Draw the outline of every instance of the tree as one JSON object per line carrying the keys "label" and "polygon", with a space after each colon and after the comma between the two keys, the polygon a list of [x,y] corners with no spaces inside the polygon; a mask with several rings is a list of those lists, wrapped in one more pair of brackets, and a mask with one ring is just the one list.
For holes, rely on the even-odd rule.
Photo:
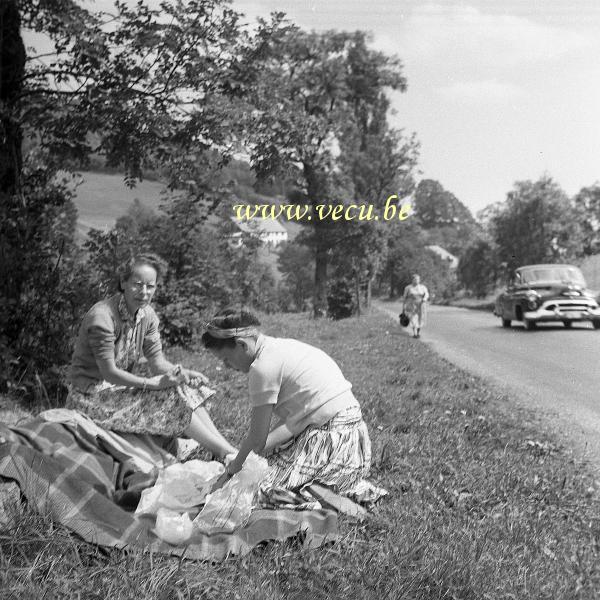
{"label": "tree", "polygon": [[413,274],[418,273],[428,288],[432,297],[439,301],[448,298],[454,290],[455,277],[450,270],[447,262],[437,255],[426,248],[422,231],[416,223],[412,222],[405,225],[397,235],[388,237],[388,246],[386,260],[380,275],[380,287],[383,292],[386,288],[391,298],[397,297],[411,281]]}
{"label": "tree", "polygon": [[479,239],[466,248],[460,259],[457,270],[458,279],[466,289],[470,290],[478,297],[483,297],[495,284],[498,278],[498,270],[499,266],[495,248],[492,243],[484,239]]}
{"label": "tree", "polygon": [[[143,176],[144,169],[160,167],[172,189],[184,190],[205,215],[214,204],[213,183],[206,175],[214,164],[226,162],[236,142],[240,99],[231,91],[236,88],[236,63],[248,63],[247,52],[254,49],[251,35],[239,26],[239,16],[222,0],[165,0],[156,8],[141,0],[132,8],[118,1],[112,14],[90,12],[73,0],[3,0],[0,4],[0,276],[0,329],[3,333],[0,350],[2,379],[11,371],[34,373],[43,362],[41,356],[62,356],[39,345],[47,336],[36,336],[35,328],[44,323],[63,322],[64,333],[54,343],[66,348],[72,320],[79,315],[55,312],[66,308],[69,295],[77,296],[71,286],[86,287],[73,279],[76,248],[73,238],[74,210],[68,189],[54,182],[58,169],[84,166],[91,153],[103,156],[109,166],[121,167],[130,185]],[[51,47],[47,53],[25,55],[21,34],[22,27],[47,35]],[[21,140],[26,139],[30,151],[23,157]]]}
{"label": "tree", "polygon": [[[377,102],[385,88],[404,90],[406,85],[398,59],[367,49],[364,32],[348,33],[341,32],[309,33],[290,27],[279,32],[275,42],[261,48],[261,61],[254,61],[254,69],[245,69],[254,82],[252,101],[254,108],[248,126],[251,163],[260,179],[278,173],[290,173],[297,177],[303,201],[314,209],[320,204],[344,204],[351,198],[352,186],[340,168],[339,154],[344,152],[341,140],[349,136],[349,129],[357,128],[358,107],[367,108]],[[304,239],[313,247],[315,258],[315,291],[313,307],[316,316],[325,314],[329,263],[332,249],[347,235],[344,225],[327,218],[319,219],[313,209],[312,220],[306,223],[311,233]],[[357,54],[368,63],[369,85],[357,85]]]}
{"label": "tree", "polygon": [[557,183],[548,176],[544,176],[535,182],[529,181],[517,182],[509,194],[503,208],[490,218],[491,232],[498,249],[498,260],[511,269],[523,264],[550,262],[561,262],[571,260],[581,254],[582,232],[580,223],[575,213],[574,205]]}
{"label": "tree", "polygon": [[22,132],[15,113],[23,87],[23,80],[25,65],[25,49],[20,31],[21,27],[21,20],[17,0],[4,0],[0,6],[0,185],[0,202],[5,202],[3,196],[15,193],[18,189],[20,172],[22,167]]}
{"label": "tree", "polygon": [[430,179],[425,179],[420,181],[413,195],[415,218],[426,234],[428,244],[437,244],[456,255],[461,255],[468,243],[474,239],[480,228],[468,208],[438,182]]}
{"label": "tree", "polygon": [[[414,136],[405,139],[402,131],[390,129],[387,117],[390,106],[389,99],[377,82],[378,74],[377,63],[381,58],[368,49],[365,38],[360,38],[350,52],[348,57],[350,68],[349,87],[354,98],[352,126],[348,127],[340,139],[340,165],[352,187],[354,201],[371,205],[381,212],[387,200],[392,196],[403,198],[411,192],[414,185],[412,173],[417,161],[418,145]],[[355,281],[355,305],[359,313],[361,309],[361,292],[364,288],[365,304],[370,307],[372,284],[383,263],[386,249],[386,238],[403,224],[378,221],[352,221],[344,224],[348,232],[338,247],[334,249],[333,260],[339,276],[351,273]]]}
{"label": "tree", "polygon": [[583,241],[583,254],[588,255],[597,254],[600,250],[600,184],[596,183],[588,187],[582,188],[574,198],[574,203],[579,216],[582,229]]}
{"label": "tree", "polygon": [[295,310],[301,311],[305,310],[309,300],[313,296],[314,276],[314,257],[310,249],[305,245],[293,242],[289,242],[282,245],[278,257],[278,266],[286,286],[291,296]]}

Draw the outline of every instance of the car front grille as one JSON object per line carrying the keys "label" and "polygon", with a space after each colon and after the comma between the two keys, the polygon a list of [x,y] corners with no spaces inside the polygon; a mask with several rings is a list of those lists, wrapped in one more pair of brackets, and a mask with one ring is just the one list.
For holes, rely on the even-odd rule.
{"label": "car front grille", "polygon": [[590,308],[596,308],[595,303],[591,302],[571,301],[561,301],[559,302],[553,302],[542,307],[548,310],[555,310],[562,311],[579,310],[584,311]]}

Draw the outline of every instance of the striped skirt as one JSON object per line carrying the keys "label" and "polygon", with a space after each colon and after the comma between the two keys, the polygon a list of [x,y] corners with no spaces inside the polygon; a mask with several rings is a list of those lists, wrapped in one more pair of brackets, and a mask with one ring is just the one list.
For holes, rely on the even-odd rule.
{"label": "striped skirt", "polygon": [[310,483],[319,483],[332,488],[339,493],[344,493],[354,488],[369,472],[371,460],[371,445],[368,431],[359,407],[351,407],[339,413],[322,426],[309,426],[296,437],[291,444],[277,451],[269,458],[270,468],[268,474],[261,484],[261,488],[264,492],[275,487],[295,491]]}

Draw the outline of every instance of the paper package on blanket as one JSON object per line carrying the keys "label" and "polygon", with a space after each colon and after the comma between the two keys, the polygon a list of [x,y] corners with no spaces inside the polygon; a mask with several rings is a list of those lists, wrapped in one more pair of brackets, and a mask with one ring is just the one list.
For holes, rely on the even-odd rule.
{"label": "paper package on blanket", "polygon": [[204,501],[211,488],[218,478],[224,471],[224,467],[220,462],[212,461],[191,460],[185,463],[177,463],[169,466],[161,471],[154,486],[143,491],[136,510],[136,514],[157,514],[160,508],[176,511],[187,511],[199,507]]}
{"label": "paper package on blanket", "polygon": [[254,497],[259,487],[260,483],[266,475],[269,467],[266,459],[251,452],[246,459],[243,468],[237,473],[222,487],[206,497],[206,505],[193,521],[194,526],[205,533],[213,533],[218,531],[230,532],[245,524],[252,511]]}
{"label": "paper package on blanket", "polygon": [[186,543],[192,535],[194,526],[187,512],[182,513],[165,508],[160,508],[158,511],[154,531],[159,538],[173,545],[178,545]]}

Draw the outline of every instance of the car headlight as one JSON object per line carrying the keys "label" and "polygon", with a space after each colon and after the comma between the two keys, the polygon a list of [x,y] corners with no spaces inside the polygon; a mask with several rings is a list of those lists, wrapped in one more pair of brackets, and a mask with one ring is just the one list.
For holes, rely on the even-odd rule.
{"label": "car headlight", "polygon": [[541,303],[541,299],[539,295],[535,294],[531,294],[527,296],[527,305],[530,310],[535,310],[539,307]]}

